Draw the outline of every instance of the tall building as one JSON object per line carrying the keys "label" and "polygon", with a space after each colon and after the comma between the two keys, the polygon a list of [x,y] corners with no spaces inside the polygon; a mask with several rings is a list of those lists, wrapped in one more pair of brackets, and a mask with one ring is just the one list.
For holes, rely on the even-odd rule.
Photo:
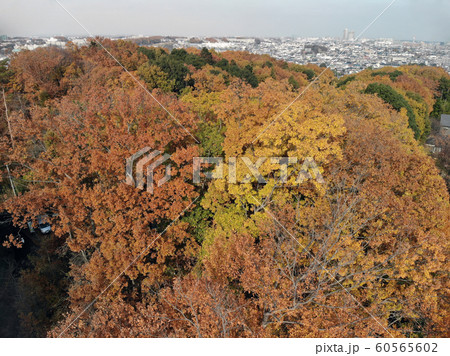
{"label": "tall building", "polygon": [[344,29],[343,40],[347,41],[345,40],[348,40],[349,32],[347,28]]}
{"label": "tall building", "polygon": [[355,33],[354,31],[350,31],[348,34],[348,40],[353,41],[355,38]]}

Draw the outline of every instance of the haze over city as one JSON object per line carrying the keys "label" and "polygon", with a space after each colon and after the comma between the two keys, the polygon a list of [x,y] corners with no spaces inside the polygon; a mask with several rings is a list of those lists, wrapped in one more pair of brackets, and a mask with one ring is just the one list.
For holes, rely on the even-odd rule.
{"label": "haze over city", "polygon": [[[0,34],[12,36],[86,35],[86,31],[59,5],[64,6],[71,14],[93,34],[106,36],[121,35],[223,36],[281,37],[285,36],[304,37],[336,37],[341,35],[344,28],[353,29],[357,36],[391,1],[383,0],[343,0],[339,1],[329,0],[307,1],[281,0],[276,2],[249,0],[193,0],[188,2],[181,0],[130,0],[125,3],[117,0],[100,0],[96,1],[80,0],[54,0],[39,0],[31,2],[23,0],[2,0],[3,10],[0,14]],[[416,39],[422,41],[450,41],[450,2],[443,0],[396,0],[391,6],[363,36],[370,38],[390,38],[406,40]]]}

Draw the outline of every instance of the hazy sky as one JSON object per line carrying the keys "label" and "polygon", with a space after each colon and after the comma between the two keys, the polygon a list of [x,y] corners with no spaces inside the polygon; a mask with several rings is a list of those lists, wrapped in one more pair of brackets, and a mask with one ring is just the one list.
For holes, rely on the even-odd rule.
{"label": "hazy sky", "polygon": [[[344,28],[354,30],[357,35],[393,0],[198,0],[59,0],[93,35],[115,35],[126,34],[200,36],[327,36],[335,37],[341,36]],[[398,39],[412,39],[414,35],[419,40],[450,41],[450,0],[397,0],[387,12],[367,31],[363,37],[392,37]],[[6,34],[10,36],[33,35],[88,35],[54,0],[0,0],[0,34]]]}

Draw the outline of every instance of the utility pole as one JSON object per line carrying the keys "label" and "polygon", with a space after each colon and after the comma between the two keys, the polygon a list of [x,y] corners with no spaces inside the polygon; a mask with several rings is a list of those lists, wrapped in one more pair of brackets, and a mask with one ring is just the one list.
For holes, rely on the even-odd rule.
{"label": "utility pole", "polygon": [[[6,119],[10,136],[12,146],[13,150],[15,145],[14,143],[14,139],[12,133],[11,126],[8,114],[8,110],[7,106],[5,93],[4,88],[2,88],[3,98],[5,109]],[[9,167],[6,163],[6,167],[8,174],[9,179],[14,196],[17,197],[17,195],[13,180],[12,179]]]}
{"label": "utility pole", "polygon": [[9,179],[10,181],[11,186],[14,196],[17,197],[17,195],[13,180],[12,179],[10,172],[9,167],[10,166],[6,165],[7,170]]}
{"label": "utility pole", "polygon": [[9,132],[12,145],[13,150],[15,145],[14,143],[14,140],[11,128],[11,125],[8,114],[8,110],[6,100],[4,88],[2,88],[3,98],[5,108],[6,118],[7,123]]}

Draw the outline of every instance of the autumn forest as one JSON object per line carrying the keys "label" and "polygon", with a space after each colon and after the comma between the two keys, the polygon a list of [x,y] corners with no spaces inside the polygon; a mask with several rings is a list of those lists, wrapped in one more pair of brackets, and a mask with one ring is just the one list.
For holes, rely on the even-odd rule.
{"label": "autumn forest", "polygon": [[[85,46],[47,47],[18,53],[0,63],[0,225],[0,335],[14,337],[447,337],[449,320],[448,282],[450,138],[438,132],[440,114],[450,114],[450,75],[442,68],[415,65],[364,70],[341,78],[325,66],[301,65],[245,52],[141,47],[129,41],[95,38]],[[125,184],[125,160],[146,146],[171,156],[154,171],[156,182],[164,176],[167,163],[171,165],[171,179],[151,192]],[[204,174],[217,168],[213,163],[203,169],[200,184],[192,181],[194,157],[221,157],[224,163],[236,162],[235,183],[228,179],[232,172],[225,168],[223,179],[208,179]],[[254,163],[261,157],[299,157],[286,168],[283,184],[279,167],[268,159],[257,166],[265,181],[257,180],[240,156]],[[295,179],[306,157],[312,158],[323,180],[317,180],[312,170],[302,182]],[[443,150],[432,153],[426,143],[431,136]]]}

